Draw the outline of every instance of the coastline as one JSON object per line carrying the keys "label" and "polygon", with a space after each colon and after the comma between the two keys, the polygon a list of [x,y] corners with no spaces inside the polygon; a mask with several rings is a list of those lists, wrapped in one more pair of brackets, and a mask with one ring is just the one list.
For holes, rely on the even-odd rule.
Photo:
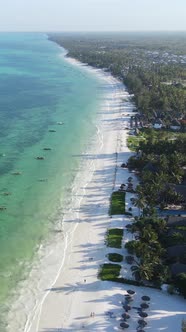
{"label": "coastline", "polygon": [[[97,289],[100,292],[105,291],[101,286],[105,284],[96,278],[101,263],[105,261],[108,250],[104,245],[104,241],[106,229],[110,226],[110,220],[108,214],[110,196],[114,188],[118,185],[117,172],[118,163],[120,163],[119,157],[126,162],[131,153],[126,146],[127,133],[124,129],[128,124],[129,116],[127,117],[125,113],[132,113],[133,106],[128,99],[123,110],[123,105],[122,98],[130,98],[122,83],[112,77],[109,73],[105,73],[101,70],[93,69],[85,64],[81,64],[78,60],[66,57],[67,61],[74,65],[82,67],[106,80],[107,95],[101,114],[99,121],[99,126],[100,146],[97,146],[97,150],[88,156],[91,162],[94,162],[94,169],[91,175],[91,179],[84,189],[79,215],[80,221],[67,250],[67,258],[62,271],[54,286],[50,290],[41,309],[31,327],[28,331],[57,330],[81,330],[83,325],[90,330],[97,330],[96,318],[100,309],[92,303]],[[94,327],[89,322],[90,312],[96,312],[96,317],[94,317]],[[77,309],[81,318],[75,318]],[[123,149],[122,156],[119,156]],[[106,286],[106,294],[108,290]],[[126,174],[128,178],[128,171]]]}
{"label": "coastline", "polygon": [[[104,243],[106,229],[114,225],[126,226],[129,221],[127,216],[119,216],[110,220],[108,213],[110,195],[121,183],[125,182],[129,175],[128,170],[124,170],[119,167],[122,162],[126,162],[132,153],[128,150],[126,142],[128,132],[124,129],[127,125],[133,106],[130,102],[128,94],[122,83],[118,81],[109,74],[82,64],[77,60],[66,57],[67,61],[91,71],[106,80],[106,95],[105,104],[98,114],[99,122],[97,129],[97,141],[93,145],[95,149],[83,157],[91,166],[85,175],[83,171],[79,174],[82,185],[79,195],[79,206],[73,209],[75,220],[71,219],[71,212],[65,218],[63,226],[67,233],[65,240],[65,249],[66,253],[60,267],[56,268],[54,261],[53,266],[58,272],[49,289],[43,289],[42,301],[35,308],[35,313],[26,324],[24,332],[50,331],[79,331],[83,330],[92,331],[106,331],[110,332],[118,328],[119,314],[121,317],[122,309],[121,303],[127,288],[116,283],[104,282],[97,279],[98,270],[100,265],[107,261],[106,257],[108,250]],[[170,296],[161,292],[132,286],[139,298],[143,295],[152,295],[160,300],[166,301],[170,301]],[[158,319],[165,317],[171,319],[167,309],[168,307],[164,302],[167,312],[157,313]],[[115,319],[111,320],[104,314],[108,311],[114,311]],[[61,245],[61,234],[56,234],[56,241]],[[10,325],[8,331],[22,331]],[[160,327],[157,323],[150,331],[156,331]],[[67,232],[71,221],[73,232]],[[130,207],[130,194],[127,198],[127,206]],[[95,312],[95,318],[90,317],[90,312]],[[62,253],[64,246],[57,251]],[[182,317],[184,313],[180,310],[179,313]],[[123,97],[129,101],[123,102]],[[9,316],[10,324],[13,318]],[[174,325],[172,331],[176,331]],[[127,273],[124,268],[123,273]],[[136,330],[132,327],[131,331]]]}
{"label": "coastline", "polygon": [[[45,289],[52,286],[61,270],[64,263],[66,249],[73,233],[78,225],[78,218],[79,220],[78,212],[74,210],[70,212],[71,218],[67,218],[72,220],[72,214],[74,219],[71,225],[67,222],[63,223],[61,219],[59,222],[59,233],[56,227],[56,233],[53,232],[52,237],[52,243],[47,243],[46,247],[41,245],[38,250],[38,254],[39,258],[35,261],[29,274],[28,279],[21,281],[18,286],[19,297],[17,300],[17,289],[15,292],[11,301],[11,309],[8,315],[8,331],[23,331],[23,325],[25,325],[24,332],[28,329],[35,313],[46,295]],[[99,149],[102,149],[102,129],[100,126],[100,121],[98,121],[97,132],[96,137],[93,137],[93,140],[88,148],[87,155],[81,156],[81,163],[80,167],[83,171],[79,171],[76,175],[75,184],[73,191],[76,197],[72,197],[71,206],[76,204],[77,211],[80,205],[87,184],[94,171],[94,162],[96,158],[96,154],[91,158],[89,158],[88,153],[95,153],[94,149],[98,142]],[[78,66],[83,67],[82,69],[90,72],[91,75],[95,75],[106,83],[105,87],[105,93],[110,92],[111,86],[107,84],[107,78],[108,74],[101,71],[86,66],[82,66],[79,61]],[[62,261],[59,262],[58,254],[62,257]],[[35,289],[30,288],[30,281],[33,287],[33,284]],[[51,266],[51,268],[48,272],[47,265]],[[76,61],[77,60],[72,59],[74,66]],[[45,274],[49,272],[49,274],[46,279]],[[79,202],[76,202],[79,193]],[[70,59],[65,58],[69,63]],[[103,117],[99,113],[98,117]],[[79,187],[81,183],[82,188]],[[43,282],[41,283],[39,279]],[[39,292],[38,299],[37,296]],[[25,302],[27,303],[25,307]]]}

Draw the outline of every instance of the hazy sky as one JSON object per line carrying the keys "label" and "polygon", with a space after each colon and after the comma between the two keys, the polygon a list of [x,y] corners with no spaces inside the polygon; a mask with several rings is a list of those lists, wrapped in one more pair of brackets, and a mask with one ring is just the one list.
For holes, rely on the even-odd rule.
{"label": "hazy sky", "polygon": [[155,30],[186,30],[186,0],[0,0],[0,31],[79,31],[102,31]]}

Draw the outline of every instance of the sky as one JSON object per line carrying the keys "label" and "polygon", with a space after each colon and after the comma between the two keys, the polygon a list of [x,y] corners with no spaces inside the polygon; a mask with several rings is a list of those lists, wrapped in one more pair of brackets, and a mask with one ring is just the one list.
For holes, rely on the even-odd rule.
{"label": "sky", "polygon": [[169,31],[186,31],[186,0],[0,0],[0,31],[90,31],[160,31],[164,30]]}

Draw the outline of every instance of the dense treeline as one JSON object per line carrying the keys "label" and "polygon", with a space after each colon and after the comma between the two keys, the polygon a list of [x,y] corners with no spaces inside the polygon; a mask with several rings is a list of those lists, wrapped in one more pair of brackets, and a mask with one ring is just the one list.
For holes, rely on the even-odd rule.
{"label": "dense treeline", "polygon": [[168,85],[164,83],[171,81],[174,81],[175,78],[181,80],[184,72],[180,72],[180,67],[178,66],[164,65],[162,72],[156,72],[158,68],[154,68],[148,69],[140,68],[133,70],[129,71],[124,80],[128,87],[131,92],[135,94],[134,99],[138,109],[142,114],[146,116],[149,121],[156,117],[163,119],[167,124],[175,118],[184,118],[186,114],[186,89],[182,85],[177,83]]}
{"label": "dense treeline", "polygon": [[165,125],[169,125],[174,118],[186,118],[186,90],[185,86],[186,80],[186,34],[164,34],[160,35],[156,34],[123,34],[96,34],[69,34],[65,35],[59,34],[51,35],[50,38],[58,43],[68,49],[69,53],[68,55],[90,65],[109,70],[112,74],[122,79],[127,86],[130,92],[134,94],[134,99],[139,112],[144,115],[145,119],[149,122],[158,117],[165,121]]}
{"label": "dense treeline", "polygon": [[[137,34],[132,33],[126,34],[122,33],[112,34],[81,34],[54,34],[48,37],[68,50],[68,55],[90,65],[110,71],[113,75],[119,77],[127,86],[129,90],[134,96],[135,103],[144,123],[148,124],[159,117],[168,128],[174,119],[186,119],[186,34]],[[175,185],[180,185],[185,182],[186,152],[186,133],[175,134],[165,131],[158,132],[151,129],[144,129],[139,132],[137,148],[137,155],[129,160],[128,167],[137,171],[140,178],[140,185],[136,188],[137,196],[132,202],[140,209],[140,216],[134,220],[131,230],[136,236],[136,240],[128,242],[126,246],[131,254],[135,256],[134,260],[135,264],[131,268],[135,277],[140,280],[160,285],[165,282],[172,284],[186,297],[186,273],[171,276],[170,263],[167,256],[167,246],[186,243],[186,239],[178,230],[171,234],[164,219],[157,216],[157,209],[164,209],[173,204],[178,205],[185,209],[185,199],[175,189]],[[186,263],[185,256],[182,263]],[[185,227],[181,230],[186,231]],[[185,127],[183,124],[183,132]]]}
{"label": "dense treeline", "polygon": [[186,151],[186,134],[182,134],[169,140],[165,139],[166,133],[161,133],[161,135],[156,135],[154,131],[149,129],[145,131],[145,140],[139,141],[137,149],[139,151],[138,155],[130,158],[128,163],[129,168],[138,170],[141,179],[141,183],[137,188],[138,197],[136,203],[142,209],[146,207],[151,208],[158,206],[162,209],[166,207],[169,204],[181,204],[182,206],[183,199],[174,189],[170,184],[179,185],[185,181]]}
{"label": "dense treeline", "polygon": [[[138,154],[129,158],[128,165],[130,169],[134,169],[138,172],[140,179],[140,183],[136,189],[137,196],[132,202],[141,210],[140,217],[136,217],[130,230],[138,235],[136,240],[128,242],[126,246],[131,254],[135,254],[138,259],[137,264],[133,267],[133,273],[138,279],[160,284],[165,283],[169,283],[186,297],[186,273],[171,275],[171,266],[176,262],[167,256],[167,248],[173,246],[186,244],[186,227],[168,227],[166,220],[159,217],[157,211],[166,209],[170,206],[180,206],[182,210],[186,208],[186,203],[185,198],[175,189],[186,182],[186,174],[185,170],[186,162],[186,133],[174,135],[166,132],[157,132],[151,129],[143,129],[139,135],[143,135],[143,140],[139,140],[137,148]],[[175,258],[177,263],[186,264],[186,256],[176,256],[175,250]]]}

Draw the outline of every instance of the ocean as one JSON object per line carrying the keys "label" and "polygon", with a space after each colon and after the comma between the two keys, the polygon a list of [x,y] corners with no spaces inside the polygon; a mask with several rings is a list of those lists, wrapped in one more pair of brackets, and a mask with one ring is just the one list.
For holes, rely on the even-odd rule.
{"label": "ocean", "polygon": [[96,123],[97,112],[101,103],[103,93],[101,88],[103,84],[99,78],[77,66],[74,66],[64,59],[65,50],[49,40],[46,35],[38,33],[0,33],[0,40],[0,299],[1,313],[6,309],[6,303],[16,289],[20,281],[24,279],[31,268],[33,260],[40,245],[50,235],[51,229],[54,229],[68,207],[74,187],[73,183],[81,164],[81,156],[86,150],[97,130]]}

